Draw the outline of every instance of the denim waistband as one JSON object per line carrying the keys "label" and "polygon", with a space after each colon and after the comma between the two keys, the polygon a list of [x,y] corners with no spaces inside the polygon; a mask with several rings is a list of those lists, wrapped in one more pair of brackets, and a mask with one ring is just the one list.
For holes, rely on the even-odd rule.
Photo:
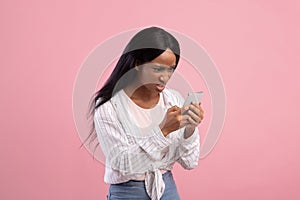
{"label": "denim waistband", "polygon": [[[110,184],[113,185],[126,185],[141,184],[145,184],[145,180],[129,180],[129,181],[121,183],[115,184]],[[163,179],[165,179],[170,176],[172,176],[172,172],[169,170],[166,171],[166,172],[162,174]]]}

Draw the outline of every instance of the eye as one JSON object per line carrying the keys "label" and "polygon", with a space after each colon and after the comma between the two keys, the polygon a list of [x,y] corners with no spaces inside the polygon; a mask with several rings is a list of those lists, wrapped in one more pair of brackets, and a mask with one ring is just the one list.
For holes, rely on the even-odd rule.
{"label": "eye", "polygon": [[175,70],[175,66],[164,66],[155,64],[151,66],[153,71],[153,72],[160,73],[165,71],[169,73],[173,73]]}
{"label": "eye", "polygon": [[153,67],[153,71],[156,72],[160,72],[164,70],[164,67],[163,67],[155,66],[157,67]]}
{"label": "eye", "polygon": [[168,72],[173,73],[175,70],[175,68],[173,67],[169,67],[168,70]]}

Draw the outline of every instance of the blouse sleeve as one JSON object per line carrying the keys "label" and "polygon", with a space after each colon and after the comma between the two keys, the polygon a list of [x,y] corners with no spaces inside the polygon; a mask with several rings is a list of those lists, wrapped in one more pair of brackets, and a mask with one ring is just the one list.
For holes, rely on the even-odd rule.
{"label": "blouse sleeve", "polygon": [[196,127],[194,132],[189,138],[185,139],[181,136],[179,144],[178,150],[179,158],[177,161],[184,169],[191,169],[195,168],[198,164],[199,157],[200,151],[200,138],[198,128]]}
{"label": "blouse sleeve", "polygon": [[106,102],[95,110],[94,121],[98,140],[104,154],[106,158],[106,164],[113,169],[118,171],[124,175],[128,174],[137,173],[143,173],[152,168],[155,163],[161,161],[161,152],[171,144],[171,143],[168,139],[164,137],[158,125],[152,130],[153,132],[150,137],[146,138],[140,138],[133,142],[129,141],[126,133],[124,129],[118,119],[115,110],[110,102]]}

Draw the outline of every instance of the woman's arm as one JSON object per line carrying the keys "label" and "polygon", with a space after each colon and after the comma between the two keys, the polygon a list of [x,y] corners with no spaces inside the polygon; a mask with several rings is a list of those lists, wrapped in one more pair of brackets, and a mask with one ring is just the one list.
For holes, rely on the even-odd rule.
{"label": "woman's arm", "polygon": [[171,142],[166,138],[163,135],[159,127],[160,126],[155,127],[149,137],[145,138],[129,138],[117,117],[117,114],[114,109],[111,103],[107,102],[99,107],[95,112],[94,119],[95,127],[99,143],[106,158],[106,164],[113,169],[119,171],[123,174],[141,173],[145,172],[150,169],[153,169],[153,165],[157,164],[161,159],[161,152],[170,145]]}
{"label": "woman's arm", "polygon": [[[199,132],[197,126],[186,126],[186,127],[180,130],[177,135],[177,139],[179,140],[179,144],[177,148],[176,149],[176,155],[177,161],[183,168],[187,169],[191,169],[195,168],[198,164],[199,157],[200,151],[200,139]],[[169,90],[172,94],[173,101],[179,106],[183,106],[184,100],[180,93],[175,90]]]}
{"label": "woman's arm", "polygon": [[191,169],[195,168],[198,164],[199,157],[200,151],[200,138],[198,128],[196,127],[192,135],[186,139],[181,134],[181,138],[179,140],[179,145],[177,154],[179,158],[178,157],[177,161],[183,168],[187,169]]}

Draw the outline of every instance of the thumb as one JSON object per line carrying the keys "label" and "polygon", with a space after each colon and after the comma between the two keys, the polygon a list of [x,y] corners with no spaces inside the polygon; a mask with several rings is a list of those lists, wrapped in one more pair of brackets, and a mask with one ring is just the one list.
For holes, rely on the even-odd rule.
{"label": "thumb", "polygon": [[187,114],[185,113],[189,110],[189,106],[183,106],[181,109],[181,113],[183,114]]}
{"label": "thumb", "polygon": [[179,107],[175,105],[176,106],[172,106],[172,107],[168,109],[168,112],[174,112],[179,110],[180,108]]}

